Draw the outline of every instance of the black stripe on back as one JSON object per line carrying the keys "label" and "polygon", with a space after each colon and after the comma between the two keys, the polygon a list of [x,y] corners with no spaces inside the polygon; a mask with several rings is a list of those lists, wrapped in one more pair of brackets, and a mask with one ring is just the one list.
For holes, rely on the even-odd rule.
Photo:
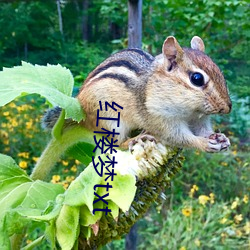
{"label": "black stripe on back", "polygon": [[93,77],[109,68],[114,67],[125,67],[134,72],[137,74],[139,74],[140,70],[137,66],[133,64],[126,60],[118,60],[116,61],[112,61],[103,66],[96,69],[93,73],[91,77]]}
{"label": "black stripe on back", "polygon": [[126,49],[126,51],[131,51],[139,54],[145,57],[149,62],[153,62],[154,61],[154,57],[142,50],[134,48],[130,48],[132,49]]}
{"label": "black stripe on back", "polygon": [[108,78],[109,78],[121,81],[122,82],[126,84],[124,85],[128,85],[129,81],[129,78],[121,74],[105,73],[107,74],[104,74],[97,78],[97,80]]}

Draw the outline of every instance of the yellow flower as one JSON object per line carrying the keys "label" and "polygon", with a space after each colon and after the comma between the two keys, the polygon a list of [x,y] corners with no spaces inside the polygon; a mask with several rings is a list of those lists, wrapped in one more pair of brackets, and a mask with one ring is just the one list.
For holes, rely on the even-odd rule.
{"label": "yellow flower", "polygon": [[25,161],[21,161],[20,163],[19,161],[19,165],[22,169],[26,169],[28,167],[28,163]]}
{"label": "yellow flower", "polygon": [[4,111],[6,112],[3,112],[4,117],[5,116],[9,116],[9,112],[8,111]]}
{"label": "yellow flower", "polygon": [[243,201],[246,205],[249,201],[249,199],[248,195],[244,195],[243,200]]}
{"label": "yellow flower", "polygon": [[228,167],[228,163],[226,162],[221,162],[221,165],[226,167],[227,165]]}
{"label": "yellow flower", "polygon": [[239,157],[236,157],[235,160],[239,163],[243,162],[242,161]]}
{"label": "yellow flower", "polygon": [[4,150],[4,152],[9,152],[10,151],[10,147],[5,147]]}
{"label": "yellow flower", "polygon": [[240,215],[235,215],[234,218],[235,223],[238,224],[243,220],[243,218],[242,214],[238,214]]}
{"label": "yellow flower", "polygon": [[73,176],[67,176],[66,179],[67,182],[71,182],[76,178]]}
{"label": "yellow flower", "polygon": [[76,165],[74,165],[71,167],[71,171],[76,172],[77,172],[77,168]]}
{"label": "yellow flower", "polygon": [[12,102],[13,103],[11,103],[8,105],[12,108],[16,108],[16,104]]}
{"label": "yellow flower", "polygon": [[244,227],[244,230],[246,234],[250,234],[250,222],[249,221],[247,222],[246,223]]}
{"label": "yellow flower", "polygon": [[227,206],[225,204],[223,207],[224,210],[229,210]]}
{"label": "yellow flower", "polygon": [[192,213],[192,209],[189,207],[184,208],[182,210],[182,214],[187,217],[189,217]]}
{"label": "yellow flower", "polygon": [[0,130],[0,133],[1,137],[8,138],[8,136],[9,136],[7,132],[3,130]]}
{"label": "yellow flower", "polygon": [[34,109],[32,107],[26,104],[19,106],[17,106],[17,109],[20,113],[20,111],[24,111],[30,109]]}
{"label": "yellow flower", "polygon": [[224,238],[228,237],[227,236],[227,234],[223,232],[222,234],[221,232],[221,237]]}
{"label": "yellow flower", "polygon": [[189,193],[189,196],[192,198],[195,192],[199,190],[199,187],[197,185],[193,185]]}
{"label": "yellow flower", "polygon": [[59,176],[61,175],[53,175],[52,178],[51,182],[54,183],[58,183],[59,182],[61,177]]}
{"label": "yellow flower", "polygon": [[202,204],[204,206],[210,199],[208,196],[204,195],[200,195],[198,198],[200,204]]}
{"label": "yellow flower", "polygon": [[231,209],[235,209],[238,205],[239,204],[235,201],[234,201],[231,206]]}
{"label": "yellow flower", "polygon": [[232,151],[232,153],[234,156],[237,155],[237,150],[233,150],[235,151]]}
{"label": "yellow flower", "polygon": [[228,219],[224,217],[225,218],[223,218],[220,220],[220,224],[225,224],[228,220]]}
{"label": "yellow flower", "polygon": [[197,247],[200,247],[201,245],[201,243],[199,239],[197,237],[194,242]]}
{"label": "yellow flower", "polygon": [[8,138],[4,138],[3,141],[3,142],[5,145],[9,145],[9,139]]}
{"label": "yellow flower", "polygon": [[62,164],[65,166],[68,166],[69,163],[66,161],[62,160]]}
{"label": "yellow flower", "polygon": [[18,125],[17,121],[15,119],[11,121],[12,128],[13,127],[17,127]]}
{"label": "yellow flower", "polygon": [[186,247],[182,246],[179,250],[186,250]]}
{"label": "yellow flower", "polygon": [[20,111],[24,111],[23,110],[22,106],[17,106],[17,109],[20,113]]}
{"label": "yellow flower", "polygon": [[241,237],[243,233],[242,234],[241,230],[236,230],[236,236]]}
{"label": "yellow flower", "polygon": [[231,209],[235,209],[239,204],[239,199],[237,196],[235,200],[232,204],[231,207]]}
{"label": "yellow flower", "polygon": [[39,157],[32,157],[33,161],[36,162],[38,161]]}
{"label": "yellow flower", "polygon": [[21,152],[17,154],[19,155],[17,156],[25,158],[29,158],[29,152]]}
{"label": "yellow flower", "polygon": [[31,129],[33,125],[33,121],[31,120],[27,122],[26,123],[26,127],[27,129]]}
{"label": "yellow flower", "polygon": [[75,160],[75,164],[79,165],[80,164],[82,163],[78,160]]}
{"label": "yellow flower", "polygon": [[213,200],[215,200],[215,196],[214,193],[210,193],[209,195],[210,199],[210,203],[212,204],[216,201]]}

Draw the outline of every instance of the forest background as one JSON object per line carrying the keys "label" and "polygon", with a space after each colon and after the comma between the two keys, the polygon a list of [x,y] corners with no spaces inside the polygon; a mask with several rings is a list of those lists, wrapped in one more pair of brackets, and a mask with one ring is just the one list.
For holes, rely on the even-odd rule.
{"label": "forest background", "polygon": [[[171,189],[167,190],[165,202],[154,205],[146,215],[138,224],[138,249],[206,249],[248,249],[250,241],[249,202],[250,181],[249,174],[250,170],[249,141],[250,115],[249,111],[250,101],[250,75],[249,71],[250,55],[250,1],[219,1],[213,0],[191,1],[143,0],[143,21],[142,48],[155,56],[160,53],[162,44],[167,36],[174,35],[182,46],[188,47],[192,37],[197,34],[204,40],[207,54],[219,65],[225,75],[233,102],[233,110],[230,115],[214,118],[215,127],[230,137],[232,146],[230,151],[219,154],[206,154],[196,151],[184,151],[186,158],[182,171],[173,182]],[[74,76],[76,87],[80,87],[89,72],[110,54],[127,47],[128,7],[127,1],[123,0],[116,1],[108,0],[17,1],[0,1],[0,68],[20,65],[22,60],[35,64],[60,64],[69,68]],[[36,160],[46,143],[48,136],[41,128],[40,119],[47,106],[38,96],[28,97],[30,104],[24,104],[28,99],[21,99],[0,109],[0,153],[12,155],[23,169],[30,173],[30,167]],[[82,165],[65,157],[58,165],[57,171],[51,177],[52,182],[62,183],[66,187],[81,171]],[[109,249],[121,249],[125,247],[124,238],[105,247]],[[33,236],[38,235],[39,231],[33,230]],[[25,240],[32,241],[32,236]]]}

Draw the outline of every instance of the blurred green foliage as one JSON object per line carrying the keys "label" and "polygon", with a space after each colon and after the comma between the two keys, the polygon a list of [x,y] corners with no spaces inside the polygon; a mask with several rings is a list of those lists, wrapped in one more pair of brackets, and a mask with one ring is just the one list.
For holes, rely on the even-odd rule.
{"label": "blurred green foliage", "polygon": [[[0,8],[0,67],[17,65],[22,60],[37,64],[58,63],[68,66],[75,76],[79,84],[84,80],[89,72],[113,51],[127,46],[127,1],[95,0],[90,1],[76,0],[74,1],[61,1],[61,14],[63,26],[63,34],[59,29],[59,15],[57,9],[56,1],[2,1]],[[176,36],[181,45],[188,46],[192,36],[198,35],[204,39],[207,53],[216,61],[223,70],[229,85],[232,95],[247,97],[250,92],[249,56],[250,50],[250,24],[248,20],[250,12],[249,2],[232,0],[228,1],[205,0],[199,1],[192,1],[182,0],[178,1],[166,0],[143,0],[143,48],[154,54],[160,53],[163,41],[169,35]],[[88,2],[87,7],[83,8],[83,2]],[[83,33],[87,34],[85,39]]]}

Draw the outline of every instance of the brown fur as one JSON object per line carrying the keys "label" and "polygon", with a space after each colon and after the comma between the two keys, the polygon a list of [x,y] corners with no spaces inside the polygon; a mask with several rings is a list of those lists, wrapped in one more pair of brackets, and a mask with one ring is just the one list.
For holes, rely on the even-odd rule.
{"label": "brown fur", "polygon": [[[168,37],[163,45],[163,53],[155,58],[145,52],[136,49],[132,50],[125,50],[113,55],[98,66],[87,78],[78,96],[78,98],[87,115],[84,125],[90,129],[95,130],[99,130],[103,127],[110,130],[115,128],[121,134],[118,138],[120,144],[126,141],[131,130],[136,129],[142,129],[148,132],[158,140],[165,144],[173,145],[181,147],[195,147],[209,152],[218,151],[223,147],[221,141],[215,145],[208,138],[213,132],[208,117],[210,113],[226,113],[230,112],[231,104],[224,77],[218,67],[208,56],[203,53],[204,47],[203,41],[198,37],[192,38],[191,46],[196,49],[182,49],[174,37]],[[101,121],[100,126],[96,129],[96,115],[99,108],[99,101],[115,102],[124,108],[120,111],[121,117],[121,125],[118,129],[114,123],[105,120]],[[195,86],[190,82],[189,73],[198,70],[205,73],[207,81],[202,87]],[[102,116],[111,117],[117,117],[117,112],[110,110],[102,112]]]}

